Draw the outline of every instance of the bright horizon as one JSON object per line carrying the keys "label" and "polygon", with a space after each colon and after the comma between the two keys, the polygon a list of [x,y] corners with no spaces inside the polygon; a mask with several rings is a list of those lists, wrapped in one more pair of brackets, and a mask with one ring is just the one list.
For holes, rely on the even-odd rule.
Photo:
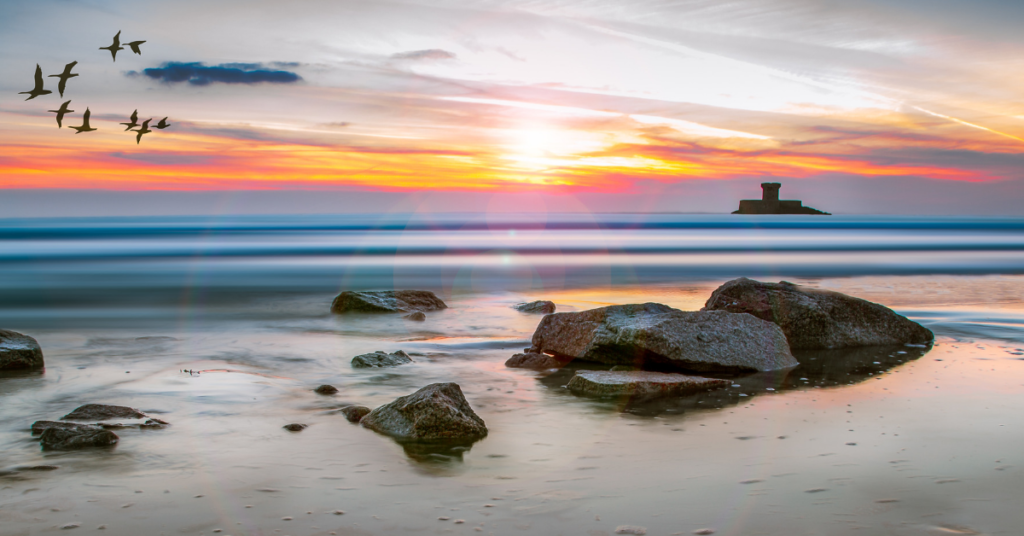
{"label": "bright horizon", "polygon": [[[272,2],[41,2],[0,7],[0,216],[438,211],[475,212],[731,212],[740,200],[760,198],[759,182],[782,182],[782,197],[837,214],[1024,214],[1024,39],[1018,32],[1024,5],[994,0],[972,2],[895,0],[848,3],[801,0],[602,3],[561,1],[305,2],[284,5]],[[137,108],[140,121],[167,117],[172,126],[137,139],[120,125]],[[49,95],[24,101],[38,63]],[[77,60],[63,98],[58,95],[55,74]],[[52,111],[69,99],[72,110],[58,130]],[[114,63],[105,49],[119,30],[123,49]],[[74,134],[88,106],[95,132]],[[145,39],[137,56],[124,43]]]}

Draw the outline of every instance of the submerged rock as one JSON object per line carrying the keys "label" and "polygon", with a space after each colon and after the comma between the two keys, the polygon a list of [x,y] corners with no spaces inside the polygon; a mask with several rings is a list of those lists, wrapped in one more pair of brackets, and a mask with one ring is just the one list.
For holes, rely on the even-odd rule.
{"label": "submerged rock", "polygon": [[511,368],[521,368],[537,370],[544,370],[554,368],[561,368],[566,362],[549,355],[542,353],[528,353],[519,353],[514,355],[505,362],[505,366]]}
{"label": "submerged rock", "polygon": [[298,423],[291,423],[282,427],[285,429],[292,432],[298,432],[304,430],[309,425]]}
{"label": "submerged rock", "polygon": [[17,332],[0,329],[0,370],[38,369],[44,366],[43,354],[37,341],[31,337]]}
{"label": "submerged rock", "polygon": [[326,385],[321,385],[314,390],[317,393],[323,395],[332,395],[337,393],[338,389],[334,386],[324,384]]}
{"label": "submerged rock", "polygon": [[540,300],[527,303],[519,303],[513,307],[520,312],[542,314],[550,314],[555,312],[556,308],[554,303],[550,301],[545,301]]}
{"label": "submerged rock", "polygon": [[98,426],[84,425],[78,425],[74,427],[50,427],[45,429],[40,436],[40,442],[43,448],[49,450],[71,450],[92,447],[105,447],[115,445],[119,439],[117,435],[110,431]]}
{"label": "submerged rock", "polygon": [[740,278],[725,283],[713,292],[702,310],[746,313],[779,325],[786,336],[792,349],[818,349],[884,345],[929,343],[935,338],[931,331],[884,306],[837,292],[802,287],[788,282],[764,283],[745,278]]}
{"label": "submerged rock", "polygon": [[446,304],[432,292],[419,290],[398,290],[394,291],[344,291],[333,300],[331,307],[331,313],[347,313],[351,312],[364,313],[385,313],[441,310],[447,308]]}
{"label": "submerged rock", "polygon": [[139,419],[148,418],[147,415],[133,408],[121,406],[98,404],[86,404],[78,408],[61,418],[63,420],[86,420],[99,421],[111,419]]}
{"label": "submerged rock", "polygon": [[542,319],[533,336],[533,348],[564,360],[579,359],[607,364],[685,370],[731,372],[777,370],[797,365],[782,330],[775,324],[748,315],[717,311],[685,312],[657,303],[609,306],[581,312],[550,314]]}
{"label": "submerged rock", "polygon": [[412,321],[426,321],[426,316],[423,312],[419,311],[414,312],[403,316],[404,319]]}
{"label": "submerged rock", "polygon": [[371,412],[370,408],[363,406],[348,406],[339,410],[350,423],[359,423],[365,416]]}
{"label": "submerged rock", "polygon": [[388,367],[397,366],[414,362],[404,351],[400,350],[390,354],[383,351],[377,351],[373,353],[358,355],[352,359],[351,365],[356,368],[365,368]]}
{"label": "submerged rock", "polygon": [[458,384],[452,383],[436,383],[424,387],[413,394],[401,397],[372,411],[361,420],[362,425],[378,432],[403,440],[433,441],[477,439],[487,436],[487,429],[483,420],[475,413],[466,400]]}
{"label": "submerged rock", "polygon": [[567,387],[573,394],[607,397],[619,397],[624,396],[636,399],[646,399],[670,396],[681,396],[727,386],[732,381],[679,374],[642,371],[577,371],[575,376],[569,381]]}

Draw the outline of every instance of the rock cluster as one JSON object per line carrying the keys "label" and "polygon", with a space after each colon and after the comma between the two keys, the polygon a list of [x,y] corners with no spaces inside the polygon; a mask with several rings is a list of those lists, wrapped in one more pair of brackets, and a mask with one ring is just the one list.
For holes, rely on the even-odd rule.
{"label": "rock cluster", "polygon": [[352,367],[357,368],[369,368],[392,367],[414,362],[402,349],[390,354],[383,351],[377,351],[373,353],[359,355],[353,358],[351,362]]}
{"label": "rock cluster", "polygon": [[43,354],[37,341],[32,337],[13,331],[0,329],[0,370],[36,369],[44,367]]}
{"label": "rock cluster", "polygon": [[[151,417],[133,408],[122,406],[95,404],[87,404],[80,407],[61,418],[61,421],[37,421],[32,424],[31,431],[33,435],[39,435],[43,449],[68,450],[90,447],[101,447],[112,446],[118,442],[119,437],[109,430],[136,427],[142,429],[162,428],[169,424],[165,421]],[[117,419],[129,419],[138,420],[145,419],[143,423],[131,424],[102,422]],[[64,422],[69,420],[94,421],[93,423],[87,424]]]}
{"label": "rock cluster", "polygon": [[344,291],[333,300],[331,307],[331,313],[366,313],[425,312],[446,309],[447,305],[432,292],[419,290],[393,290],[391,291]]}
{"label": "rock cluster", "polygon": [[484,421],[473,411],[457,383],[437,383],[428,385],[409,395],[401,397],[372,411],[360,420],[363,426],[400,440],[429,441],[480,439],[488,435]]}
{"label": "rock cluster", "polygon": [[726,311],[734,313],[746,313],[781,326],[792,349],[817,349],[906,344],[928,344],[935,338],[931,331],[884,306],[836,292],[807,288],[784,281],[777,283],[765,283],[744,278],[739,278],[726,283],[714,291],[702,311]]}

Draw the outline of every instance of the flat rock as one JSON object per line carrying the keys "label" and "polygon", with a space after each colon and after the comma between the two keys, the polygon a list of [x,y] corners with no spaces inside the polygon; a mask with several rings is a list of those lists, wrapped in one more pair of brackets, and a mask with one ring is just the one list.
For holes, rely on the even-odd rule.
{"label": "flat rock", "polygon": [[550,314],[555,312],[556,308],[555,304],[550,301],[539,300],[527,303],[520,303],[514,306],[515,309],[521,312],[539,314]]}
{"label": "flat rock", "polygon": [[820,349],[865,346],[930,343],[935,337],[931,331],[884,306],[836,292],[799,286],[788,282],[765,283],[745,278],[740,278],[725,283],[713,292],[702,310],[747,313],[756,317],[779,325],[786,336],[792,349]]}
{"label": "flat rock", "polygon": [[426,314],[420,311],[416,311],[409,314],[403,316],[404,319],[412,321],[426,321]]}
{"label": "flat rock", "polygon": [[561,368],[566,362],[546,354],[540,353],[531,353],[518,353],[514,355],[505,362],[505,366],[511,368],[520,368],[538,370],[544,370],[554,368]]}
{"label": "flat rock", "polygon": [[324,384],[326,385],[321,385],[314,390],[317,393],[323,395],[332,395],[337,393],[338,389],[334,386]]}
{"label": "flat rock", "polygon": [[404,351],[400,350],[390,354],[383,351],[377,351],[373,353],[359,355],[353,358],[351,362],[352,367],[359,368],[393,367],[414,362]]}
{"label": "flat rock", "polygon": [[718,311],[684,312],[662,304],[640,304],[610,306],[579,312],[546,314],[533,335],[532,348],[540,352],[551,354],[562,360],[578,359],[612,365],[626,365],[646,369],[650,368],[718,372],[769,371],[795,366],[799,363],[792,355],[784,334],[778,325],[749,315]]}
{"label": "flat rock", "polygon": [[37,341],[31,337],[17,332],[0,329],[0,370],[38,369],[44,366],[43,354]]}
{"label": "flat rock", "polygon": [[446,304],[432,292],[419,290],[395,290],[393,291],[344,291],[333,300],[331,307],[331,313],[385,313],[441,310],[447,308]]}
{"label": "flat rock", "polygon": [[716,379],[680,374],[643,371],[577,371],[575,376],[569,381],[567,387],[573,394],[606,397],[627,397],[637,399],[647,399],[671,396],[681,396],[727,386],[732,382],[722,379]]}
{"label": "flat rock", "polygon": [[54,421],[36,421],[31,426],[31,431],[32,435],[39,435],[49,428],[55,428],[85,431],[96,431],[103,430],[102,426],[91,424],[84,424]]}
{"label": "flat rock", "polygon": [[484,421],[473,411],[457,383],[436,383],[425,386],[413,394],[401,397],[372,411],[361,420],[362,425],[378,432],[403,440],[437,441],[479,439],[488,435]]}
{"label": "flat rock", "polygon": [[360,422],[365,416],[371,412],[371,409],[367,407],[354,405],[345,407],[339,410],[349,422],[356,423]]}
{"label": "flat rock", "polygon": [[84,420],[99,421],[113,419],[141,419],[148,418],[147,415],[133,408],[122,406],[98,404],[86,404],[78,408],[61,418],[63,420]]}
{"label": "flat rock", "polygon": [[117,435],[110,431],[96,426],[81,425],[75,428],[53,427],[46,428],[39,437],[43,449],[50,450],[72,450],[93,447],[108,447],[116,444],[119,439]]}

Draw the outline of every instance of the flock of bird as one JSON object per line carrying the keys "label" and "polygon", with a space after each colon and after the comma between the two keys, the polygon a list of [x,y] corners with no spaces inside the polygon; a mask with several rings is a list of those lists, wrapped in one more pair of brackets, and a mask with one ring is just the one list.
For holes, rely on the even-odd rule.
{"label": "flock of bird", "polygon": [[[130,117],[130,122],[120,123],[127,126],[126,131],[135,131],[137,138],[137,144],[141,142],[142,136],[147,133],[154,132],[148,127],[153,118],[146,120],[139,125],[137,108]],[[44,79],[41,67],[37,63],[34,80],[36,84],[32,90],[18,93],[30,95],[25,101],[41,96],[50,94],[53,92],[44,88]],[[61,97],[63,97],[69,79],[80,75],[71,71],[78,62],[74,61],[66,65],[62,73],[47,76],[59,78],[58,90]],[[88,107],[84,112],[82,125],[68,127],[77,131],[75,134],[99,130],[90,126],[90,111]],[[62,129],[62,122],[64,115],[75,111],[68,108],[72,100],[67,100],[56,110],[47,110],[56,114],[57,127]],[[120,45],[120,31],[113,37],[113,43],[107,47],[100,47],[100,50],[109,50],[115,63],[117,51],[125,49]],[[141,55],[140,45],[147,41],[134,41],[126,43],[135,54]],[[161,130],[171,126],[165,116],[153,127]]]}

